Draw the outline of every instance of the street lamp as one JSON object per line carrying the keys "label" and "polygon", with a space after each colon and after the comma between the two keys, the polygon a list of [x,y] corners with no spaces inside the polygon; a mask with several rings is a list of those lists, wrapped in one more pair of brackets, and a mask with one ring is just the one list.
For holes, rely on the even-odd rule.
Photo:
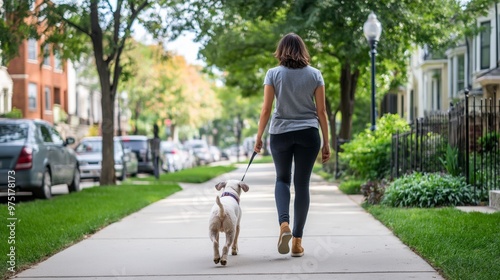
{"label": "street lamp", "polygon": [[368,20],[364,24],[363,30],[366,38],[370,46],[371,50],[370,54],[371,58],[371,85],[372,89],[371,94],[371,129],[373,132],[376,128],[376,114],[375,97],[376,93],[375,82],[375,63],[376,49],[382,30],[381,23],[377,19],[376,15],[372,11],[368,17]]}

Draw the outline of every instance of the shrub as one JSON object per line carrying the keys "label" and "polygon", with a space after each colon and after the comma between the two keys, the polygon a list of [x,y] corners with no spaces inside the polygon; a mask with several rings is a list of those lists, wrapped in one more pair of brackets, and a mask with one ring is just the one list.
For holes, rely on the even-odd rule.
{"label": "shrub", "polygon": [[460,168],[458,164],[458,148],[455,148],[451,147],[448,143],[447,148],[447,150],[445,156],[445,157],[440,158],[440,160],[446,170],[450,175],[455,176],[459,176],[461,171],[460,172]]}
{"label": "shrub", "polygon": [[370,204],[378,204],[382,201],[386,186],[386,185],[385,181],[369,181],[362,185],[361,186],[361,191],[365,198],[366,198],[366,202]]}
{"label": "shrub", "polygon": [[392,135],[398,132],[409,131],[409,126],[406,121],[395,114],[386,114],[377,121],[377,130],[371,131],[368,126],[365,130],[354,137],[353,140],[342,145],[343,152],[338,154],[342,163],[348,166],[350,173],[363,179],[374,180],[379,180],[387,176],[390,171],[390,161],[391,153]]}
{"label": "shrub", "polygon": [[392,182],[386,189],[382,203],[394,207],[422,207],[455,206],[476,204],[474,193],[474,189],[466,183],[465,178],[461,177],[455,177],[448,174],[430,173],[421,173],[417,172],[412,174],[401,177]]}
{"label": "shrub", "polygon": [[480,146],[481,152],[487,153],[493,151],[498,145],[500,137],[500,133],[496,132],[491,132],[486,134],[478,139],[478,145]]}
{"label": "shrub", "polygon": [[4,114],[0,115],[0,117],[15,119],[18,119],[23,118],[23,115],[21,110],[15,107],[13,107],[12,110]]}
{"label": "shrub", "polygon": [[365,181],[357,180],[346,180],[348,181],[343,181],[339,186],[339,188],[343,193],[348,194],[360,194],[361,192],[361,186],[364,182]]}

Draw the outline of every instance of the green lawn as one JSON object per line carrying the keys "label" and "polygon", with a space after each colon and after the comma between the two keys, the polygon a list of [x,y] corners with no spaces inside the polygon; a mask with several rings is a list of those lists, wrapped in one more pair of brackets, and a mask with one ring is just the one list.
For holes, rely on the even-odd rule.
{"label": "green lawn", "polygon": [[424,209],[412,208],[392,208],[380,206],[368,206],[367,210],[389,228],[406,244],[427,260],[436,268],[442,272],[446,279],[459,279],[482,280],[500,279],[500,213],[488,214],[473,212],[469,214],[453,208]]}
{"label": "green lawn", "polygon": [[130,178],[127,182],[139,181],[143,181],[165,183],[177,182],[194,183],[202,183],[207,181],[213,178],[236,169],[236,167],[231,165],[232,166],[201,166],[193,168],[187,169],[172,173],[165,173],[161,174],[158,181],[154,176],[150,176],[143,178]]}
{"label": "green lawn", "polygon": [[[78,193],[57,196],[50,200],[37,200],[15,204],[15,216],[17,220],[15,231],[16,272],[34,264],[83,239],[87,236],[112,223],[154,202],[164,198],[180,190],[180,186],[176,182],[185,182],[198,183],[207,181],[224,173],[234,170],[235,166],[224,166],[208,167],[204,166],[185,170],[175,173],[161,175],[161,179],[157,181],[153,176],[145,178],[136,178],[126,181],[123,185],[87,188]],[[7,262],[11,244],[8,243],[9,229],[7,225],[8,206],[3,203],[0,207],[0,219],[5,222],[0,228],[0,235],[3,239],[0,243],[0,260],[1,278],[5,278],[12,274],[8,271],[9,266]],[[140,180],[142,184],[136,184],[133,180]]]}
{"label": "green lawn", "polygon": [[[164,198],[181,189],[176,183],[168,185],[124,185],[88,188],[78,193],[58,196],[50,200],[38,200],[20,203],[15,206],[15,216],[17,220],[15,231],[15,243],[16,265],[18,269],[22,269],[41,260],[82,239],[107,225],[116,221],[154,202]],[[1,215],[4,225],[0,227],[0,236],[4,237],[0,245],[0,267],[3,277],[7,276],[8,270],[7,257],[10,247],[6,239],[10,232],[6,225],[7,205],[2,204],[0,208]]]}

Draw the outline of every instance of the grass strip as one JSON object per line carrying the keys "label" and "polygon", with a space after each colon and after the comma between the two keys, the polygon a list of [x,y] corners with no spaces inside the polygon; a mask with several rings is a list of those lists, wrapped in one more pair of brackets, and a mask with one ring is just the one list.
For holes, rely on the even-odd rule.
{"label": "grass strip", "polygon": [[366,206],[367,210],[396,234],[402,241],[413,249],[435,267],[442,272],[446,279],[462,279],[481,280],[500,279],[500,270],[498,269],[500,261],[500,213],[488,214],[476,212],[467,213],[453,208],[424,209],[418,208],[393,208],[381,206]]}
{"label": "grass strip", "polygon": [[366,182],[363,180],[347,180],[341,182],[338,187],[343,193],[348,194],[361,194],[361,185],[362,185]]}
{"label": "grass strip", "polygon": [[150,176],[142,178],[132,178],[127,182],[134,181],[144,181],[161,183],[168,182],[174,182],[197,183],[202,183],[207,181],[213,178],[236,169],[236,167],[232,165],[228,166],[201,166],[182,170],[177,172],[171,173],[165,173],[161,174],[158,181],[154,176]]}
{"label": "grass strip", "polygon": [[7,205],[0,205],[0,216],[4,224],[0,229],[0,235],[3,239],[0,243],[0,261],[1,279],[10,275],[7,255],[10,251],[10,246],[15,246],[16,265],[17,271],[21,270],[50,256],[108,225],[154,202],[164,198],[182,189],[176,184],[168,185],[124,185],[87,188],[78,193],[58,196],[50,200],[36,200],[15,205],[15,216],[17,220],[15,231],[15,244],[8,244],[7,237],[11,233],[5,224],[8,211]]}
{"label": "grass strip", "polygon": [[326,172],[323,168],[323,165],[320,163],[316,162],[314,165],[313,169],[313,173],[317,174],[318,175],[328,182],[332,182],[334,178],[334,174]]}

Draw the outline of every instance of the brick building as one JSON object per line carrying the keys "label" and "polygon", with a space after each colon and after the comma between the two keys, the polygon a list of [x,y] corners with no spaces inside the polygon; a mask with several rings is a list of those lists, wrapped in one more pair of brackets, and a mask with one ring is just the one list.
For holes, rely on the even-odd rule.
{"label": "brick building", "polygon": [[12,106],[21,110],[24,118],[33,118],[42,119],[52,123],[57,116],[54,116],[54,106],[58,105],[67,113],[67,90],[68,86],[66,69],[65,64],[58,56],[53,53],[50,46],[46,46],[42,51],[40,42],[34,39],[29,39],[20,46],[19,56],[10,61],[8,65],[8,71],[13,81],[13,87]]}

